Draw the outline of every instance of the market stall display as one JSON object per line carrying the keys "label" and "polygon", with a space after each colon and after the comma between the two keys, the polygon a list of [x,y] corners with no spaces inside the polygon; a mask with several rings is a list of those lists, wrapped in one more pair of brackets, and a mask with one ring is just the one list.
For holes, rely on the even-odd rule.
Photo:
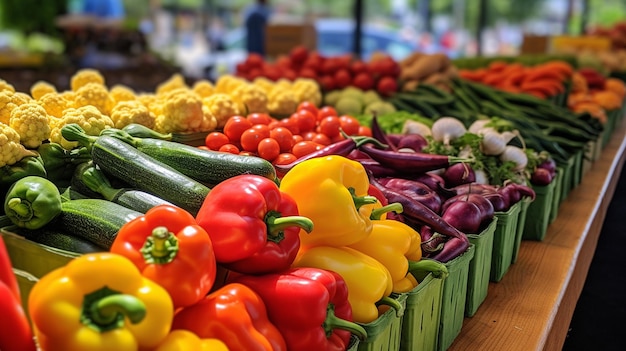
{"label": "market stall display", "polygon": [[[0,81],[0,116],[4,133],[2,175],[5,214],[2,232],[10,246],[2,258],[34,277],[29,283],[16,273],[27,298],[22,304],[33,326],[33,335],[43,351],[110,342],[158,350],[179,337],[234,349],[285,350],[389,350],[410,349],[423,342],[432,351],[453,348],[467,319],[479,315],[493,285],[505,279],[523,255],[524,238],[542,243],[549,226],[586,176],[583,159],[590,145],[603,149],[621,122],[625,83],[553,57],[536,63],[492,61],[473,71],[438,55],[414,55],[410,62],[390,62],[388,57],[376,56],[369,63],[309,54],[279,61],[301,72],[312,56],[325,63],[316,74],[371,69],[379,80],[376,87],[356,82],[324,85],[319,76],[268,76],[252,70],[267,66],[249,57],[239,76],[224,75],[215,82],[200,81],[190,85],[177,73],[146,94],[118,85],[110,88],[98,70],[77,70],[67,91],[58,91],[50,84],[40,81],[28,92],[16,91],[9,81]],[[67,339],[67,331],[50,323],[44,314],[69,295],[76,307],[89,303],[88,316],[67,323],[92,335],[84,340]],[[215,312],[224,300],[245,315],[261,317],[267,328],[237,326],[237,335],[226,325],[238,325],[233,315]],[[28,264],[29,244],[63,258],[56,265]],[[81,279],[88,265],[97,271],[126,268],[121,282],[114,273]],[[196,319],[214,313],[213,326],[199,328]],[[107,339],[109,329],[128,334],[127,341]],[[402,89],[379,89],[382,79],[389,78]],[[242,312],[241,301],[255,301],[256,311]],[[74,289],[60,286],[61,279],[76,280]],[[155,325],[151,309],[164,318]],[[110,313],[108,303],[125,307]],[[502,77],[518,77],[503,86]],[[430,312],[415,302],[425,300]],[[149,290],[160,297],[142,296]],[[309,323],[312,312],[318,322]]]}

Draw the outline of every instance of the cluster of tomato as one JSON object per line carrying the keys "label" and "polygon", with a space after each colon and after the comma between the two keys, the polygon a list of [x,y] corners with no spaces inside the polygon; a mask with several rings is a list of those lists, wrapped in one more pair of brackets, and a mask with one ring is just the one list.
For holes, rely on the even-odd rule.
{"label": "cluster of tomato", "polygon": [[245,116],[233,116],[228,119],[222,130],[209,133],[206,137],[204,147],[211,150],[238,154],[258,156],[275,164],[287,164],[303,156],[321,149],[326,146],[341,140],[348,136],[371,136],[371,130],[368,126],[362,125],[354,116],[344,115],[338,115],[336,110],[331,106],[318,107],[309,102],[302,102],[294,113],[286,118],[278,119],[264,113],[252,113]]}

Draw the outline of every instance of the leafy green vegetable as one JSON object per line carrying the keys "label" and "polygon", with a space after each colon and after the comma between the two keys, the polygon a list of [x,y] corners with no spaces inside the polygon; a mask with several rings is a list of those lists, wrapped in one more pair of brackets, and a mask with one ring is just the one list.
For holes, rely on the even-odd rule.
{"label": "leafy green vegetable", "polygon": [[[394,112],[377,115],[377,121],[381,128],[387,133],[401,133],[405,122],[409,120],[417,121],[423,123],[429,127],[433,125],[433,120],[422,116],[418,114],[412,113],[405,111],[397,111]],[[363,125],[370,126],[372,119],[372,114],[362,114],[353,116]]]}

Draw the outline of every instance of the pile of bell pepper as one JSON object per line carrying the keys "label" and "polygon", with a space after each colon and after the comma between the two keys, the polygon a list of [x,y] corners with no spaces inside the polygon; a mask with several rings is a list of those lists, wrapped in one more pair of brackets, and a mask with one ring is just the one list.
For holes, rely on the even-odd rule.
{"label": "pile of bell pepper", "polygon": [[[415,229],[386,215],[403,211],[400,203],[389,203],[371,187],[365,168],[360,163],[341,156],[327,156],[303,161],[288,171],[279,184],[264,177],[248,174],[233,177],[213,186],[196,216],[174,205],[159,205],[122,226],[108,252],[85,254],[42,277],[31,290],[28,301],[32,330],[20,307],[19,294],[10,299],[15,321],[8,330],[19,329],[22,342],[35,339],[41,351],[72,350],[347,350],[353,336],[367,338],[365,326],[390,308],[403,312],[396,296],[414,289],[418,284],[416,277],[427,271],[439,276],[447,274],[445,264],[422,258],[420,235]],[[0,267],[10,267],[7,256],[0,253]],[[8,339],[0,333],[0,349],[4,350],[2,342]]]}

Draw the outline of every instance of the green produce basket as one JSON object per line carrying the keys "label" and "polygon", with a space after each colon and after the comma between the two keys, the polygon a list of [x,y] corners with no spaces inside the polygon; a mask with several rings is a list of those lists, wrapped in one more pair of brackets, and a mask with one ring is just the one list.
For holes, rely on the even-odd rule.
{"label": "green produce basket", "polygon": [[441,310],[443,289],[443,285],[446,278],[442,277],[441,278],[435,277],[432,273],[428,273],[425,277],[415,277],[419,280],[419,285],[407,293],[406,306],[403,318],[400,345],[400,351],[407,351],[418,350],[425,351],[433,351],[437,350],[438,331],[441,315]]}
{"label": "green produce basket", "polygon": [[362,351],[392,351],[399,350],[401,336],[403,316],[406,305],[407,294],[399,294],[394,296],[402,306],[402,311],[397,311],[390,308],[375,320],[369,323],[359,324],[367,331],[367,339],[359,341],[357,350]]}
{"label": "green produce basket", "polygon": [[469,273],[469,266],[474,254],[474,245],[471,243],[467,250],[461,255],[446,263],[445,264],[448,270],[448,277],[444,280],[442,298],[441,315],[438,332],[438,351],[443,351],[448,349],[460,332],[463,324],[466,299],[467,295],[467,285]]}
{"label": "green produce basket", "polygon": [[610,140],[613,133],[618,124],[618,120],[621,118],[622,110],[620,109],[616,109],[607,112],[607,121],[604,126],[605,128],[603,134],[603,138],[602,143],[603,149],[607,145]]}
{"label": "green produce basket", "polygon": [[554,188],[552,197],[551,201],[549,217],[548,224],[553,222],[557,218],[561,202],[561,198],[562,184],[565,170],[561,167],[557,167],[557,172],[555,178],[553,178]]}
{"label": "green produce basket", "polygon": [[352,336],[350,342],[350,343],[348,346],[347,351],[357,351],[359,346],[360,340],[357,336],[353,335]]}
{"label": "green produce basket", "polygon": [[574,171],[575,161],[575,157],[573,154],[567,161],[567,162],[562,164],[563,170],[564,170],[561,185],[561,194],[559,199],[561,203],[568,197],[569,192],[572,188],[573,181],[572,179]]}
{"label": "green produce basket", "polygon": [[574,156],[574,165],[572,177],[572,183],[571,188],[573,189],[577,187],[580,183],[582,179],[584,150],[580,149]]}
{"label": "green produce basket", "polygon": [[526,216],[524,231],[522,237],[523,240],[529,240],[542,241],[546,234],[550,218],[550,214],[553,210],[554,204],[559,202],[554,201],[555,190],[557,186],[557,182],[553,180],[550,184],[543,186],[532,185],[536,195],[535,200],[529,205]]}
{"label": "green produce basket", "polygon": [[465,315],[469,317],[473,316],[487,296],[490,276],[494,233],[497,226],[498,217],[494,216],[493,220],[490,223],[480,234],[467,234],[468,239],[474,246],[474,256],[469,264],[467,290],[465,310]]}
{"label": "green produce basket", "polygon": [[490,281],[499,282],[508,270],[512,260],[514,246],[518,220],[521,206],[521,202],[518,202],[511,206],[507,212],[496,212],[495,216],[498,218],[494,234],[492,259],[491,264]]}
{"label": "green produce basket", "polygon": [[12,226],[8,226],[0,228],[0,234],[3,238],[13,267],[30,274],[36,278],[40,278],[54,269],[64,266],[74,258],[80,256],[80,254],[59,249],[31,241],[13,232],[18,227]]}
{"label": "green produce basket", "polygon": [[[29,273],[19,269],[13,268],[13,273],[15,276],[19,287],[21,300],[24,311],[29,311],[28,306],[28,299],[30,292],[34,285],[38,282],[38,278]],[[30,320],[30,314],[26,313],[27,318]]]}
{"label": "green produce basket", "polygon": [[520,210],[517,223],[517,227],[515,235],[515,240],[512,255],[511,264],[515,263],[517,260],[521,244],[523,233],[525,229],[525,226],[528,209],[532,201],[530,197],[523,197],[520,202]]}

